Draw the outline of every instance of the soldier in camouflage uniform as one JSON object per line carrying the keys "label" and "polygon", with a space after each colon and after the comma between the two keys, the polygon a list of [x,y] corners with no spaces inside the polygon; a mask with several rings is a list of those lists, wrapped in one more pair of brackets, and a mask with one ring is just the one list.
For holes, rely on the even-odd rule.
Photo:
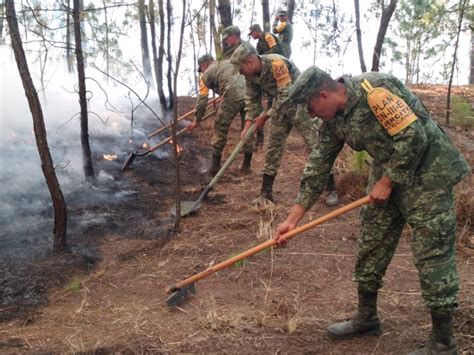
{"label": "soldier in camouflage uniform", "polygon": [[[229,59],[238,47],[243,43],[250,45],[250,43],[245,41],[241,41],[241,34],[240,30],[238,26],[229,26],[223,30],[222,34],[223,54],[223,59]],[[263,145],[264,139],[264,131],[262,127],[257,130],[257,137],[256,144],[259,146]]]}
{"label": "soldier in camouflage uniform", "polygon": [[278,35],[286,53],[286,57],[290,59],[292,51],[291,48],[291,44],[293,37],[293,29],[291,24],[288,19],[288,14],[286,10],[280,10],[275,18],[274,22],[272,27],[273,33],[278,34]]}
{"label": "soldier in camouflage uniform", "polygon": [[[303,107],[296,108],[296,106],[282,105],[288,97],[288,90],[300,72],[292,61],[280,55],[272,54],[259,56],[253,47],[248,45],[241,45],[234,53],[230,60],[246,78],[246,126],[242,134],[255,122],[257,127],[263,127],[266,121],[271,118],[270,134],[263,171],[262,189],[259,197],[252,204],[259,205],[268,200],[273,202],[272,190],[275,177],[280,166],[287,138],[292,128],[296,128],[303,138],[308,148],[312,149],[317,141],[320,120],[310,118]],[[274,99],[271,107],[262,113],[260,103],[262,94],[268,95]],[[335,190],[333,177],[327,187]],[[338,204],[338,201],[332,201],[333,204]]]}
{"label": "soldier in camouflage uniform", "polygon": [[267,32],[262,31],[261,27],[257,24],[253,24],[249,29],[249,34],[254,40],[258,40],[256,48],[258,55],[269,54],[278,54],[286,56],[286,52],[277,36]]}
{"label": "soldier in camouflage uniform", "polygon": [[[423,104],[414,94],[392,75],[379,73],[367,73],[350,78],[331,79],[329,75],[316,67],[311,67],[298,78],[289,93],[289,105],[302,104],[307,105],[310,115],[321,117],[324,121],[320,134],[320,144],[312,151],[301,179],[300,192],[286,220],[278,227],[275,238],[281,244],[280,236],[295,227],[320,194],[336,157],[346,143],[357,151],[365,150],[373,158],[367,191],[373,203],[363,209],[361,217],[362,225],[354,277],[358,285],[359,304],[356,316],[352,320],[328,326],[328,334],[334,338],[341,339],[355,336],[382,333],[376,307],[378,289],[382,287],[382,279],[395,251],[404,226],[408,224],[412,231],[412,250],[419,275],[423,298],[431,312],[432,322],[432,333],[429,341],[424,348],[416,350],[413,354],[457,354],[457,349],[452,330],[452,316],[457,304],[459,283],[455,259],[455,218],[453,188],[461,179],[470,174],[471,168],[461,154],[454,147],[445,133],[430,116]],[[392,93],[383,100],[372,101],[374,92]]]}
{"label": "soldier in camouflage uniform", "polygon": [[[208,174],[213,177],[219,171],[221,163],[222,152],[226,144],[228,131],[233,119],[240,113],[242,120],[245,118],[245,80],[243,76],[234,73],[234,66],[227,60],[223,60],[217,63],[210,54],[205,54],[198,59],[199,71],[201,74],[200,79],[199,96],[197,101],[195,119],[193,123],[189,126],[189,130],[196,128],[204,116],[208,100],[209,89],[211,89],[223,98],[214,121],[214,131],[212,139],[212,164]],[[253,139],[249,139],[244,146],[244,160],[240,170],[244,173],[250,173],[250,168],[254,143]]]}

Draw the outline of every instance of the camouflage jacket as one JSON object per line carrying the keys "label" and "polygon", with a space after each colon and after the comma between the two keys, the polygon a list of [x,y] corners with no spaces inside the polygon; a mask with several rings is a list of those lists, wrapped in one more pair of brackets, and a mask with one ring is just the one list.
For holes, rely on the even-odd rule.
{"label": "camouflage jacket", "polygon": [[275,20],[272,27],[273,33],[278,34],[279,37],[282,43],[289,45],[291,44],[293,37],[293,31],[292,24],[288,21],[280,22],[280,24],[278,20]]}
{"label": "camouflage jacket", "polygon": [[[308,209],[312,206],[323,190],[336,157],[346,143],[353,149],[357,151],[365,150],[373,159],[373,165],[382,169],[384,175],[390,177],[395,188],[399,185],[409,188],[413,183],[431,187],[451,187],[470,173],[470,166],[458,150],[454,147],[445,133],[431,117],[424,105],[411,91],[392,75],[379,73],[366,73],[356,77],[338,79],[346,85],[348,101],[345,110],[333,119],[324,123],[320,131],[320,140],[309,156],[301,181],[299,194],[295,202]],[[403,100],[416,116],[415,121],[391,136],[378,120],[369,107],[366,93],[360,85],[365,78],[375,87],[383,87]]]}
{"label": "camouflage jacket", "polygon": [[261,105],[262,95],[265,94],[273,98],[272,107],[266,112],[272,118],[277,117],[281,107],[288,97],[288,91],[293,82],[298,76],[300,72],[294,63],[290,60],[280,55],[273,54],[259,56],[262,62],[262,69],[259,75],[255,77],[246,77],[246,120],[252,120],[261,114]]}
{"label": "camouflage jacket", "polygon": [[204,116],[208,100],[209,89],[213,90],[213,92],[225,98],[229,98],[237,100],[245,100],[245,78],[239,74],[234,74],[234,67],[229,60],[223,60],[221,61],[212,63],[200,77],[199,94],[196,106],[196,118],[199,123]]}
{"label": "camouflage jacket", "polygon": [[286,57],[286,52],[282,46],[280,40],[276,36],[272,34],[267,32],[263,32],[262,38],[259,38],[257,43],[256,50],[257,48],[257,53],[261,55],[266,54],[279,54]]}

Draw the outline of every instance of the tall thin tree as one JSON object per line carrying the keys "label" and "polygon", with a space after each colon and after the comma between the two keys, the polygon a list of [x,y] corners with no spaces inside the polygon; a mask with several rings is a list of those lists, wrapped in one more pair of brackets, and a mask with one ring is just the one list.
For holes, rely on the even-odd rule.
{"label": "tall thin tree", "polygon": [[469,83],[470,85],[474,85],[474,19],[473,19],[470,24],[471,37],[470,52],[470,70]]}
{"label": "tall thin tree", "polygon": [[218,0],[218,7],[217,7],[219,14],[220,21],[220,25],[224,28],[225,28],[232,25],[233,23],[231,8],[230,0]]}
{"label": "tall thin tree", "polygon": [[165,35],[165,22],[164,7],[163,0],[158,0],[158,7],[160,30],[160,36],[158,54],[158,71],[156,75],[157,84],[157,88],[161,105],[164,107],[166,106],[166,99],[163,88],[163,62],[165,53],[164,49]]}
{"label": "tall thin tree", "polygon": [[397,0],[390,0],[389,5],[385,7],[384,0],[381,0],[380,5],[381,3],[382,13],[379,28],[376,41],[374,48],[372,63],[372,71],[379,71],[381,52],[382,54],[382,48],[387,30],[392,16],[395,10],[397,4]]}
{"label": "tall thin tree", "polygon": [[263,24],[264,30],[265,32],[269,32],[271,28],[270,18],[269,1],[267,0],[262,0],[262,8]]}
{"label": "tall thin tree", "polygon": [[66,8],[66,59],[68,71],[69,73],[73,73],[74,69],[73,64],[73,55],[72,53],[73,49],[71,43],[71,13],[70,0],[66,0],[65,4],[63,6],[67,7]]}
{"label": "tall thin tree", "polygon": [[138,6],[141,40],[142,63],[143,65],[144,74],[146,78],[149,82],[152,82],[151,77],[152,79],[152,73],[150,61],[150,57],[148,45],[148,40],[146,22],[146,12],[144,0],[138,0]]}
{"label": "tall thin tree", "polygon": [[177,57],[176,60],[174,78],[174,88],[173,111],[172,131],[173,141],[173,146],[175,166],[175,184],[176,192],[175,190],[176,204],[176,216],[174,230],[178,231],[180,227],[181,213],[181,199],[180,176],[180,157],[177,136],[178,108],[177,90],[179,71],[182,54],[184,31],[186,16],[186,0],[183,0],[182,7],[182,19],[180,31],[180,38]]}
{"label": "tall thin tree", "polygon": [[12,45],[19,72],[33,119],[34,132],[42,168],[53,204],[54,209],[53,250],[60,251],[66,249],[67,225],[67,209],[63,194],[58,180],[56,174],[53,161],[49,150],[46,131],[43,114],[40,101],[29,71],[28,65],[21,40],[14,4],[14,0],[5,0],[7,19]]}
{"label": "tall thin tree", "polygon": [[354,0],[355,10],[355,20],[356,30],[358,49],[359,56],[361,69],[362,73],[367,72],[363,51],[362,41],[362,37],[360,25],[360,11],[359,0]]}
{"label": "tall thin tree", "polygon": [[287,1],[287,5],[288,19],[291,24],[293,21],[294,14],[295,10],[295,0],[289,0]]}
{"label": "tall thin tree", "polygon": [[80,0],[73,0],[73,18],[74,26],[75,50],[77,66],[80,110],[81,134],[81,140],[83,160],[83,168],[86,179],[90,181],[95,179],[95,175],[92,162],[91,149],[90,149],[88,129],[88,114],[87,107],[86,88],[85,77],[84,60],[82,48]]}
{"label": "tall thin tree", "polygon": [[4,18],[5,12],[5,5],[4,0],[0,0],[0,45],[3,44],[4,41],[3,36]]}
{"label": "tall thin tree", "polygon": [[211,42],[212,44],[212,39],[214,40],[214,44],[215,48],[216,58],[220,58],[222,54],[222,47],[220,41],[220,37],[219,37],[215,22],[216,1],[214,0],[210,0],[209,5],[209,10],[210,30]]}
{"label": "tall thin tree", "polygon": [[469,0],[459,0],[459,19],[456,40],[454,50],[451,72],[449,81],[448,86],[447,99],[446,120],[446,124],[449,125],[450,123],[450,114],[451,94],[451,90],[454,73],[457,59],[457,52],[459,44],[459,39],[462,27],[462,24],[465,12],[466,6]]}
{"label": "tall thin tree", "polygon": [[170,0],[167,0],[167,56],[168,68],[167,77],[169,96],[169,109],[173,108],[173,101],[174,96],[173,92],[172,71],[172,66],[171,43],[171,31],[173,23],[172,22],[172,13],[173,9]]}

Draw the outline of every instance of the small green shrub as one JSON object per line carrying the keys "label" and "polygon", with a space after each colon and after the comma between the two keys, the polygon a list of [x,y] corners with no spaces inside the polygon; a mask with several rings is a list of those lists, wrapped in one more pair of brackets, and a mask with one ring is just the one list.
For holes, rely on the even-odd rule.
{"label": "small green shrub", "polygon": [[471,107],[471,104],[467,100],[462,97],[458,96],[451,96],[451,122],[452,124],[466,127],[470,128],[474,128],[474,111]]}
{"label": "small green shrub", "polygon": [[77,279],[74,279],[65,286],[64,289],[67,292],[77,293],[78,292],[82,289],[82,284],[81,280],[76,278]]}
{"label": "small green shrub", "polygon": [[362,174],[367,171],[368,165],[366,164],[366,160],[367,160],[369,156],[367,152],[365,151],[360,151],[358,152],[354,152],[354,154],[352,164],[353,171],[359,174]]}

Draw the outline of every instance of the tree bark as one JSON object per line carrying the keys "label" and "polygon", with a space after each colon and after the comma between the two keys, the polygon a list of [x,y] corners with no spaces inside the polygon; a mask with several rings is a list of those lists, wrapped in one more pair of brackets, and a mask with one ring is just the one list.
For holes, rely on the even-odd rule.
{"label": "tree bark", "polygon": [[471,38],[470,57],[470,70],[469,83],[470,85],[474,85],[474,20],[470,25],[471,34]]}
{"label": "tree bark", "polygon": [[165,20],[163,0],[158,0],[159,17],[160,25],[160,42],[158,52],[158,71],[156,75],[157,86],[160,102],[163,107],[166,107],[166,99],[163,88],[163,63],[164,57],[165,27],[165,23],[164,18]]}
{"label": "tree bark", "polygon": [[171,1],[167,0],[167,33],[168,37],[167,38],[167,55],[168,69],[167,76],[169,96],[169,107],[170,109],[174,107],[173,105],[174,99],[172,79],[172,66],[171,43],[171,39],[172,17],[172,8]]}
{"label": "tree bark", "polygon": [[450,123],[450,108],[451,90],[453,78],[457,57],[457,52],[459,44],[459,39],[462,27],[462,22],[464,17],[465,11],[466,6],[469,0],[459,0],[459,18],[458,27],[455,45],[454,51],[453,58],[451,73],[448,85],[447,99],[446,120],[446,124],[449,125]]}
{"label": "tree bark", "polygon": [[42,170],[45,177],[46,181],[53,204],[55,217],[54,220],[54,228],[53,251],[60,251],[66,249],[67,225],[67,210],[65,201],[56,174],[52,158],[48,147],[47,136],[42,109],[33,81],[32,81],[21,40],[14,5],[14,0],[6,0],[6,7],[7,19],[12,45],[16,60],[19,72],[32,115],[35,137],[38,150],[40,157]]}
{"label": "tree bark", "polygon": [[[156,38],[155,17],[154,1],[153,0],[149,0],[149,5],[148,9],[149,17],[148,15],[150,25],[151,43],[152,47],[153,69],[154,67],[155,76],[156,80],[158,80],[158,71],[159,69],[157,53]],[[157,88],[159,84],[157,81],[157,82]]]}
{"label": "tree bark", "polygon": [[287,5],[288,19],[290,23],[293,23],[293,19],[295,8],[295,0],[288,0],[287,3]]}
{"label": "tree bark", "polygon": [[360,13],[359,0],[354,0],[355,10],[355,19],[357,40],[358,46],[358,50],[361,68],[361,70],[363,73],[367,72],[363,51],[362,41],[362,37],[360,25]]}
{"label": "tree bark", "polygon": [[74,70],[73,65],[73,58],[71,42],[71,13],[70,0],[67,0],[66,5],[66,56],[67,68],[69,73],[73,73]]}
{"label": "tree bark", "polygon": [[141,40],[142,62],[143,66],[144,74],[147,80],[151,82],[152,74],[148,44],[147,34],[146,21],[146,12],[145,7],[144,0],[138,0],[139,21],[140,25]]}
{"label": "tree bark", "polygon": [[264,31],[266,32],[270,32],[271,27],[270,18],[269,1],[267,0],[262,0],[262,5],[263,23]]}
{"label": "tree bark", "polygon": [[[216,4],[215,0],[210,0],[209,6],[209,14],[210,24],[211,38],[213,38],[215,47],[216,58],[221,58],[222,54],[222,48],[220,40],[215,23],[215,16]],[[212,45],[211,47],[211,52],[212,50]]]}
{"label": "tree bark", "polygon": [[230,0],[218,0],[218,8],[221,27],[224,28],[231,26],[233,24],[232,17]]}
{"label": "tree bark", "polygon": [[83,159],[83,168],[85,176],[87,180],[94,180],[95,176],[92,163],[91,151],[89,142],[88,127],[88,117],[87,106],[86,89],[85,78],[84,61],[82,47],[80,13],[79,8],[80,4],[80,0],[73,0],[73,16],[74,26],[75,46],[75,50],[77,65],[80,109],[81,109],[80,117],[81,125],[81,140]]}
{"label": "tree bark", "polygon": [[186,0],[183,0],[182,7],[182,19],[180,31],[180,38],[177,58],[176,59],[174,81],[173,115],[172,128],[173,146],[175,166],[175,187],[176,217],[174,227],[174,231],[179,231],[181,218],[181,198],[180,175],[180,155],[177,137],[178,108],[177,106],[178,102],[177,97],[177,85],[179,74],[179,70],[182,54],[184,31],[186,16]]}
{"label": "tree bark", "polygon": [[3,34],[4,21],[5,9],[5,5],[3,0],[1,1],[0,2],[0,45],[4,43]]}
{"label": "tree bark", "polygon": [[384,1],[382,0],[381,3],[382,9],[382,13],[381,20],[374,49],[373,57],[372,62],[372,67],[371,71],[379,71],[381,53],[384,40],[388,27],[389,23],[397,4],[397,0],[391,0],[388,6],[384,9]]}

